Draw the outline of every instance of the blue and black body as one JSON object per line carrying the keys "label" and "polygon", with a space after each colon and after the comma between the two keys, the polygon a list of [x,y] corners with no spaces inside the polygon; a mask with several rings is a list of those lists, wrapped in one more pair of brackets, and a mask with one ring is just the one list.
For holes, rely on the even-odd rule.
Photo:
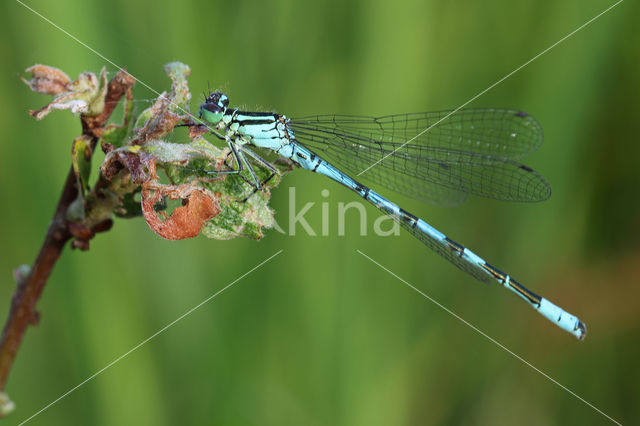
{"label": "blue and black body", "polygon": [[[586,336],[586,327],[579,319],[526,288],[512,277],[491,265],[470,250],[450,239],[421,219],[408,212],[350,176],[364,174],[365,178],[404,195],[442,205],[454,205],[461,202],[470,194],[510,201],[539,201],[550,197],[550,186],[543,177],[518,161],[537,149],[542,142],[542,129],[535,119],[524,112],[506,109],[476,109],[395,115],[380,117],[346,116],[329,115],[290,119],[281,114],[261,112],[245,112],[229,108],[229,99],[224,93],[216,92],[209,94],[200,108],[200,116],[229,146],[236,166],[231,170],[211,173],[240,173],[246,169],[252,177],[250,182],[257,192],[276,172],[276,168],[253,151],[251,147],[268,149],[310,171],[325,175],[349,188],[396,220],[411,234],[459,268],[483,282],[495,281],[515,293],[545,317],[581,340]],[[270,170],[271,176],[260,182],[248,158]]]}

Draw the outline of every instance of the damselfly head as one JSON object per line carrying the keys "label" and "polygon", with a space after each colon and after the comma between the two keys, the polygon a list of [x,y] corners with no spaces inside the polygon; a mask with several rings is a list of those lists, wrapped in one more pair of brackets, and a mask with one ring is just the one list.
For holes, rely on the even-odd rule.
{"label": "damselfly head", "polygon": [[227,96],[220,92],[210,92],[202,106],[204,108],[214,113],[227,111],[226,110],[229,104],[229,100]]}
{"label": "damselfly head", "polygon": [[229,104],[229,100],[227,96],[220,92],[210,92],[201,106],[200,105],[199,117],[213,124],[217,124],[219,122],[226,111]]}

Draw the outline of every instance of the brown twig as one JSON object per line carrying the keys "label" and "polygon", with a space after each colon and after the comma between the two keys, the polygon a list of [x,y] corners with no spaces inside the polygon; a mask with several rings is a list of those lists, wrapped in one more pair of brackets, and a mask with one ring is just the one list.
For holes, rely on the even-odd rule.
{"label": "brown twig", "polygon": [[[67,220],[67,211],[69,207],[78,197],[77,179],[73,167],[69,172],[52,221],[49,227],[43,244],[33,266],[27,276],[18,279],[17,288],[12,299],[10,311],[0,341],[0,392],[4,391],[11,368],[24,334],[28,326],[37,324],[38,318],[36,306],[54,266],[67,242],[75,236],[78,232],[73,223]],[[91,152],[92,154],[101,134],[101,130],[105,126],[118,102],[124,94],[128,92],[135,82],[132,76],[121,69],[109,83],[103,111],[97,116],[81,116],[83,134],[91,139]],[[99,224],[91,230],[89,238],[96,232],[104,229],[104,224]]]}

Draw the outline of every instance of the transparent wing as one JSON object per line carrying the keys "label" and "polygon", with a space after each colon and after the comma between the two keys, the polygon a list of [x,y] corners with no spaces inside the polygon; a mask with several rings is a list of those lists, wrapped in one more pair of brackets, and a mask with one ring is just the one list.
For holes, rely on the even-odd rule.
{"label": "transparent wing", "polygon": [[361,177],[408,196],[438,204],[457,204],[465,199],[467,194],[512,201],[538,201],[550,197],[550,186],[541,175],[518,161],[537,149],[542,144],[543,134],[540,125],[530,116],[519,111],[504,109],[471,109],[459,111],[449,116],[450,111],[405,114],[377,117],[325,115],[292,119],[289,124],[299,142],[354,176],[367,169]]}

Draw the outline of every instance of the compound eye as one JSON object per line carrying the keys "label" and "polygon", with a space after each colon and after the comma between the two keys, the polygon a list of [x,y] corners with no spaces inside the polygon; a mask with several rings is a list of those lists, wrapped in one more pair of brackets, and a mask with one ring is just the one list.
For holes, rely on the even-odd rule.
{"label": "compound eye", "polygon": [[211,92],[204,103],[208,105],[207,109],[211,110],[216,109],[222,110],[226,110],[229,104],[229,100],[227,96],[220,92]]}
{"label": "compound eye", "polygon": [[213,113],[217,113],[222,112],[222,110],[218,104],[214,103],[206,102],[201,107],[201,108]]}

